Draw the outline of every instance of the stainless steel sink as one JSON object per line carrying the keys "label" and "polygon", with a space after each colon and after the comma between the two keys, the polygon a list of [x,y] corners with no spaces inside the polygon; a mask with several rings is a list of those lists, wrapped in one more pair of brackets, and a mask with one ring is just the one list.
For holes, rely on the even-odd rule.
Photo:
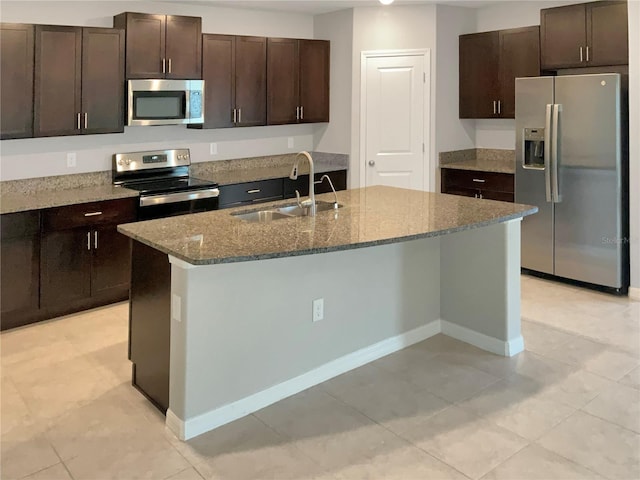
{"label": "stainless steel sink", "polygon": [[[268,222],[279,219],[308,216],[309,210],[308,208],[297,206],[299,205],[290,205],[277,208],[262,210],[241,211],[231,214],[235,217],[248,222],[258,223],[263,222]],[[316,212],[332,210],[336,209],[334,202],[316,201]],[[343,207],[339,203],[336,208]]]}

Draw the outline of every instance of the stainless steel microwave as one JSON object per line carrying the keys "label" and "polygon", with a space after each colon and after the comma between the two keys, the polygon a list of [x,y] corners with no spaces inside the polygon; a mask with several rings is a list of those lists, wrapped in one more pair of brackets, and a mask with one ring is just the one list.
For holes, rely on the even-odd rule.
{"label": "stainless steel microwave", "polygon": [[204,122],[204,80],[176,80],[154,79],[128,80],[128,108],[127,125],[134,126],[185,124],[196,124]]}

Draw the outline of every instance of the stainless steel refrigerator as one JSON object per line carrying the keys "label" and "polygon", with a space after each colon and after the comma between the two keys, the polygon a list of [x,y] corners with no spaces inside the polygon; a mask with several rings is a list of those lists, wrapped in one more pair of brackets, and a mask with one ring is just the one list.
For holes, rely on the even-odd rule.
{"label": "stainless steel refrigerator", "polygon": [[515,81],[516,103],[516,153],[515,202],[539,206],[539,212],[524,219],[521,232],[522,267],[528,270],[605,287],[625,294],[629,286],[628,235],[628,184],[624,105],[622,95],[621,76],[617,74],[595,74],[549,77],[519,78]]}

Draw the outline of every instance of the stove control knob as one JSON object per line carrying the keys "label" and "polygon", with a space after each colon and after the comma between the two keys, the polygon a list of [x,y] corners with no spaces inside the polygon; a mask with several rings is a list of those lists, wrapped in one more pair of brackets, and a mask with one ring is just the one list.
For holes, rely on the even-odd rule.
{"label": "stove control knob", "polygon": [[118,165],[122,166],[123,164],[123,160],[121,159],[120,158],[117,162]]}
{"label": "stove control knob", "polygon": [[131,161],[131,159],[127,158],[125,161],[126,165],[130,165]]}

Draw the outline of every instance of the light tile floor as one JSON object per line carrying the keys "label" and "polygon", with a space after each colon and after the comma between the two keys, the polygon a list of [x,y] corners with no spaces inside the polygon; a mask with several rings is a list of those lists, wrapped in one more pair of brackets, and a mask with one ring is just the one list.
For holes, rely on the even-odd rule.
{"label": "light tile floor", "polygon": [[525,276],[522,280],[522,316],[526,351],[510,359],[502,358],[440,335],[336,378],[184,444],[164,428],[164,419],[130,384],[130,365],[127,359],[127,304],[121,304],[7,332],[0,336],[2,360],[1,451],[2,479],[129,479],[138,478],[183,480],[210,479],[498,479],[640,479],[640,303]]}

